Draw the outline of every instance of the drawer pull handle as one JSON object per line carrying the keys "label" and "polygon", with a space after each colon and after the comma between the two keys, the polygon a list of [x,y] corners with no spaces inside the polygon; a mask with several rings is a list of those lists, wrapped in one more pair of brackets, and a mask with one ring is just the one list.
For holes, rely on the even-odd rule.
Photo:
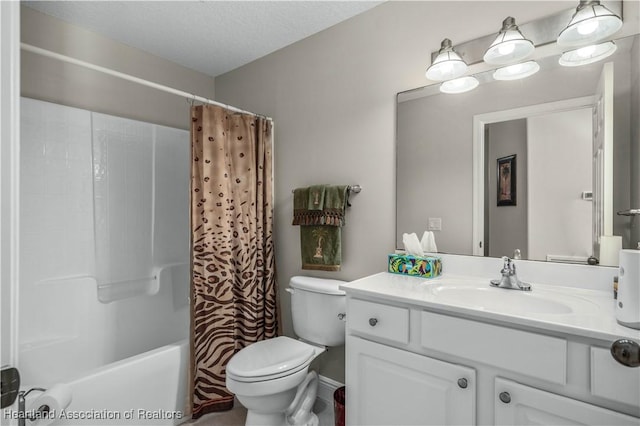
{"label": "drawer pull handle", "polygon": [[503,403],[507,404],[511,402],[511,397],[509,393],[507,392],[502,392],[499,394],[499,398]]}
{"label": "drawer pull handle", "polygon": [[459,378],[457,382],[458,386],[463,389],[466,389],[468,385],[468,382],[466,378]]}
{"label": "drawer pull handle", "polygon": [[370,318],[369,321],[369,325],[373,327],[374,325],[375,327],[378,322],[378,319],[374,318]]}
{"label": "drawer pull handle", "polygon": [[640,367],[640,345],[634,341],[627,339],[619,339],[612,344],[611,349],[611,353],[614,359],[619,362],[619,363],[628,367]]}

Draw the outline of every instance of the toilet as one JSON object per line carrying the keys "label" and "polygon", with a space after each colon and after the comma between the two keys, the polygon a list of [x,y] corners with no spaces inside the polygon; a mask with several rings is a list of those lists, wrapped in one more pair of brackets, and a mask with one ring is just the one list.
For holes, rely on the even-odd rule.
{"label": "toilet", "polygon": [[283,336],[254,343],[236,353],[227,364],[226,373],[226,386],[247,410],[246,426],[259,425],[301,425],[316,426],[318,422],[317,416],[311,411],[316,398],[318,382],[317,373],[308,369],[312,361],[329,347],[343,345],[345,340],[345,329],[346,295],[339,287],[344,281],[298,276],[290,279],[290,287],[286,289],[291,295],[291,303],[293,327],[298,340]]}

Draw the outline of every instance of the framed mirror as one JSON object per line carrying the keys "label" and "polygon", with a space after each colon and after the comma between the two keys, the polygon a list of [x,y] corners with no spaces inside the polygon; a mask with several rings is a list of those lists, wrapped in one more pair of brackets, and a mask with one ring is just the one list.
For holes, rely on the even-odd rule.
{"label": "framed mirror", "polygon": [[563,67],[558,64],[558,54],[538,59],[541,71],[525,79],[510,81],[493,81],[492,70],[475,75],[481,83],[474,91],[460,94],[443,94],[436,84],[400,93],[397,97],[397,149],[396,248],[402,249],[402,233],[434,231],[439,251],[454,254],[519,257],[532,260],[586,263],[588,258],[605,256],[602,236],[615,236],[624,248],[636,247],[640,219],[615,213],[633,208],[640,189],[637,172],[640,168],[640,123],[638,119],[640,99],[640,39],[635,35],[616,40],[617,52],[603,61],[578,67]]}

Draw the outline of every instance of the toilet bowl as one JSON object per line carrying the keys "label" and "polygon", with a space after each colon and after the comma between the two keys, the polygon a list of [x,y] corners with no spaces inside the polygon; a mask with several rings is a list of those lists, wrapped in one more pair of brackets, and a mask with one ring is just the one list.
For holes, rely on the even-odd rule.
{"label": "toilet bowl", "polygon": [[294,330],[300,340],[282,336],[254,343],[241,350],[232,357],[226,366],[226,386],[247,410],[246,425],[304,425],[313,426],[317,425],[317,418],[311,411],[317,392],[317,374],[309,371],[309,366],[313,360],[325,351],[327,346],[336,346],[344,343],[344,316],[346,301],[345,293],[338,288],[342,281],[303,277],[292,277],[288,290],[292,295],[291,305]]}

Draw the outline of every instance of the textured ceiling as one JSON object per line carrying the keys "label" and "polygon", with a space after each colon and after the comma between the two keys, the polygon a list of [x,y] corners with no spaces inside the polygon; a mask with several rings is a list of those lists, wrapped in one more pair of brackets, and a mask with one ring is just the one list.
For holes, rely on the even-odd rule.
{"label": "textured ceiling", "polygon": [[70,23],[209,75],[216,76],[241,66],[365,11],[377,5],[379,1],[49,1],[27,1],[22,4]]}

